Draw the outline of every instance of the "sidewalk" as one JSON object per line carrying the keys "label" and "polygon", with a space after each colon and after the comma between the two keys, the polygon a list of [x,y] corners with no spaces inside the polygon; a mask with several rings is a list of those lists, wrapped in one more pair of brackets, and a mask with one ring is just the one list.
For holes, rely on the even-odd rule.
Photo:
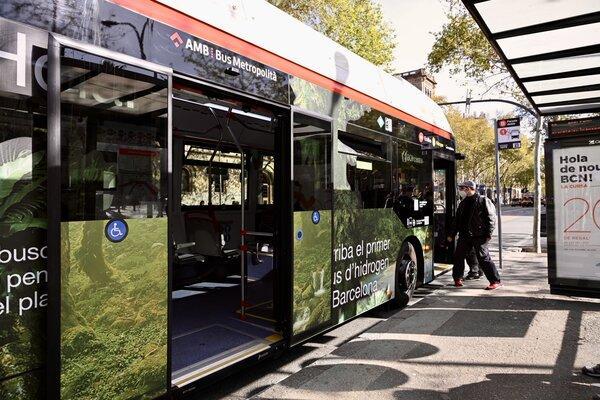
{"label": "sidewalk", "polygon": [[407,308],[393,313],[327,354],[303,361],[301,369],[274,385],[253,393],[257,399],[417,399],[421,400],[540,399],[546,400],[589,399],[595,393],[600,393],[600,381],[579,374],[584,364],[600,362],[600,301],[549,295],[545,256],[521,252],[506,252],[503,275],[505,287],[493,292],[484,291],[485,281],[468,282],[466,286],[458,289],[450,286],[451,278],[448,274],[438,278],[433,285],[420,289],[411,305]]}

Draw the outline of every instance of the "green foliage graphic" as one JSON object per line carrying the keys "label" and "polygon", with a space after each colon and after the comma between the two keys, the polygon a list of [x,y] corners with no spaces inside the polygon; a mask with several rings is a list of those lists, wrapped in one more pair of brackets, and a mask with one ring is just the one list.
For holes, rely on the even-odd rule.
{"label": "green foliage graphic", "polygon": [[45,260],[39,257],[32,261],[26,258],[27,249],[33,248],[40,249],[45,242],[46,210],[45,172],[44,151],[32,153],[32,138],[20,136],[3,141],[0,145],[0,236],[3,262],[0,266],[0,302],[4,304],[0,313],[0,399],[38,399],[42,397],[39,372],[44,363],[45,355],[45,309],[32,307],[21,314],[18,309],[20,299],[32,299],[45,293],[41,285],[22,285],[9,291],[7,280],[9,276],[21,276],[26,273],[36,274],[46,268]]}
{"label": "green foliage graphic", "polygon": [[376,65],[386,67],[390,67],[393,60],[393,51],[395,47],[395,34],[392,28],[384,19],[381,7],[371,0],[270,0],[271,3],[345,47]]}
{"label": "green foliage graphic", "polygon": [[[311,219],[312,211],[303,211],[294,213],[294,248],[293,305],[294,322],[293,333],[298,334],[318,327],[328,322],[331,317],[331,211],[321,211],[319,224],[314,224]],[[301,231],[301,239],[297,236]]]}
{"label": "green foliage graphic", "polygon": [[[357,243],[390,239],[389,250],[370,257],[379,259],[387,257],[390,263],[388,268],[377,276],[372,274],[366,275],[359,279],[345,280],[335,287],[341,291],[350,290],[357,286],[374,280],[378,281],[378,292],[373,295],[339,307],[337,314],[338,321],[342,322],[349,318],[364,312],[390,299],[394,290],[394,282],[396,258],[403,240],[408,236],[409,232],[402,224],[392,209],[362,209],[357,207],[355,193],[350,191],[336,191],[335,196],[334,229],[334,248],[344,245],[356,246]],[[348,260],[333,262],[334,273],[338,271],[344,272],[348,264]],[[363,257],[355,257],[354,261],[360,262],[366,259]]]}
{"label": "green foliage graphic", "polygon": [[105,221],[64,222],[61,227],[63,243],[61,321],[61,391],[63,399],[112,399],[151,399],[163,393],[167,382],[167,234],[167,218],[151,219],[128,219],[129,235],[122,243],[111,243],[104,236]]}

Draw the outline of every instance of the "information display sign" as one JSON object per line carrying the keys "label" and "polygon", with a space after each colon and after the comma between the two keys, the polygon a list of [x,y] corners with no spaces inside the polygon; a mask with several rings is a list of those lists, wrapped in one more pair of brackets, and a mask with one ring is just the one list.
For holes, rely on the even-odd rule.
{"label": "information display sign", "polygon": [[553,121],[548,123],[548,134],[551,139],[558,138],[579,136],[586,135],[600,135],[600,117],[591,117],[589,118],[584,118],[572,120],[560,121]]}
{"label": "information display sign", "polygon": [[556,263],[556,277],[600,281],[600,146],[556,148],[553,152],[553,181],[554,196]]}
{"label": "information display sign", "polygon": [[496,129],[498,148],[500,150],[521,148],[520,124],[520,118],[512,118],[508,119],[503,119],[497,120]]}

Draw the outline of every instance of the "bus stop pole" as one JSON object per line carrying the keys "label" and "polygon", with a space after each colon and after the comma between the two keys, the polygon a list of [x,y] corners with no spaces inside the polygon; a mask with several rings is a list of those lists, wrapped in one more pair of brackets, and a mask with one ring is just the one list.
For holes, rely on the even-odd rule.
{"label": "bus stop pole", "polygon": [[497,120],[493,118],[493,129],[495,141],[495,157],[496,179],[496,203],[497,219],[498,233],[499,265],[500,270],[503,268],[502,247],[502,235],[501,212],[500,189],[500,170],[499,166],[500,162],[498,143]]}

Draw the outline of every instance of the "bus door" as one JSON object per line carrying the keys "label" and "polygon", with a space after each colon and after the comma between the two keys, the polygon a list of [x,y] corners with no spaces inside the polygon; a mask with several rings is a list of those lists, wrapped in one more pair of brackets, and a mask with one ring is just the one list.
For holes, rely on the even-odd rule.
{"label": "bus door", "polygon": [[283,205],[283,167],[281,154],[290,147],[282,144],[289,117],[288,110],[278,105],[228,92],[185,78],[175,77],[173,95],[173,177],[174,187],[172,224],[175,247],[173,267],[171,362],[173,386],[190,390],[200,379],[251,357],[260,357],[272,350],[283,338],[281,279],[288,258],[282,256],[280,229],[285,225],[282,212],[290,208]]}
{"label": "bus door", "polygon": [[48,391],[48,399],[108,398],[112,399],[155,398],[170,391],[168,356],[168,305],[169,269],[168,213],[170,161],[168,153],[170,138],[170,70],[50,34],[49,44],[48,115],[49,138],[48,151],[49,269],[50,273]]}
{"label": "bus door", "polygon": [[450,156],[440,152],[434,152],[434,262],[439,263],[448,264],[452,263],[454,245],[447,243],[447,236],[449,234],[455,211],[455,162]]}
{"label": "bus door", "polygon": [[332,264],[332,187],[332,121],[326,117],[312,115],[294,108],[293,115],[292,146],[293,150],[292,161],[293,252],[291,325],[292,343],[294,344],[322,331],[332,324],[331,294]]}

